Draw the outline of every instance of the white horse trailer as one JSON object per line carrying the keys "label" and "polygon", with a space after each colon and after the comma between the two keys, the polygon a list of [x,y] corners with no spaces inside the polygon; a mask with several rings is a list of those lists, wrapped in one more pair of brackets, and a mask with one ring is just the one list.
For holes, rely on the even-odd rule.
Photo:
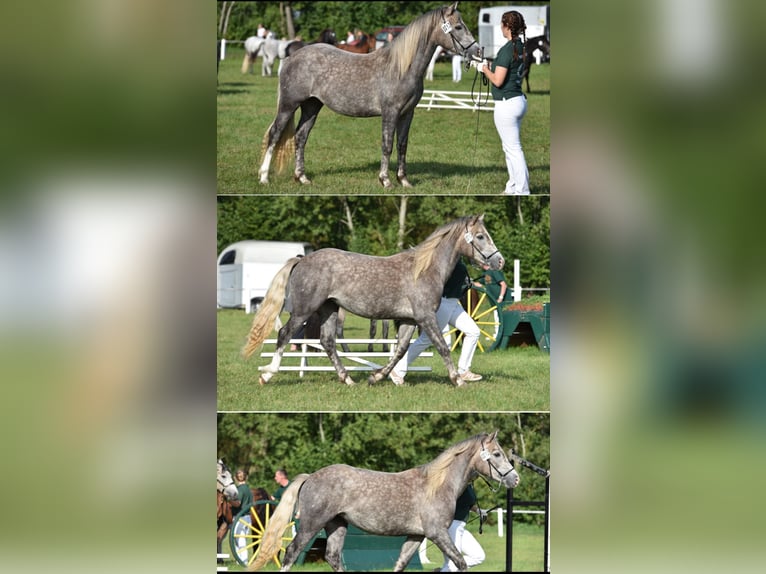
{"label": "white horse trailer", "polygon": [[222,308],[243,308],[248,313],[262,301],[273,278],[291,257],[307,255],[313,251],[311,244],[303,242],[245,240],[228,245],[220,254],[217,261],[217,307]]}
{"label": "white horse trailer", "polygon": [[494,59],[498,51],[507,41],[502,34],[501,27],[501,21],[503,13],[513,10],[518,11],[523,16],[526,26],[526,39],[544,35],[549,41],[549,23],[550,9],[549,5],[525,6],[517,6],[509,5],[483,8],[479,9],[478,28],[478,43],[484,50],[484,57],[488,59]]}

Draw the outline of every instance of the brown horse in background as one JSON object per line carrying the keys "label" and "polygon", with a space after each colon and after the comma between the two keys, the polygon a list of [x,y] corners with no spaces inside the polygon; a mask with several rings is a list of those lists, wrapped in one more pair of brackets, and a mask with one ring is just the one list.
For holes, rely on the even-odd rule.
{"label": "brown horse in background", "polygon": [[[221,492],[217,492],[217,553],[222,553],[222,542],[232,526],[233,520],[239,509],[239,503],[233,504],[224,497]],[[254,504],[260,500],[271,500],[271,497],[265,488],[251,488],[253,499],[253,508],[261,523],[261,525],[265,525],[266,517],[266,509],[264,504]]]}
{"label": "brown horse in background", "polygon": [[374,51],[376,46],[376,41],[375,36],[361,31],[360,37],[352,42],[348,43],[342,43],[336,44],[336,47],[345,51],[365,54]]}
{"label": "brown horse in background", "polygon": [[231,523],[232,525],[234,512],[233,512],[231,503],[225,498],[221,492],[217,492],[217,553],[222,553],[222,542],[229,530]]}

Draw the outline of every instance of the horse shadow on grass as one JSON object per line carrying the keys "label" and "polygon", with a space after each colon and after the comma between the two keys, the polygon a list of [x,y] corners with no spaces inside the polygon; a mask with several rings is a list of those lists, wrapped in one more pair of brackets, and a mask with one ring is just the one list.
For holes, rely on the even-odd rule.
{"label": "horse shadow on grass", "polygon": [[219,83],[217,87],[218,94],[223,95],[227,95],[238,94],[242,93],[247,92],[250,84],[243,82],[227,82],[225,83]]}
{"label": "horse shadow on grass", "polygon": [[[408,177],[416,190],[418,184],[423,184],[432,181],[457,176],[465,176],[469,174],[489,174],[497,172],[497,168],[492,166],[475,167],[463,164],[427,162],[408,162]],[[380,168],[380,162],[370,162],[353,166],[342,166],[324,167],[320,169],[313,169],[310,177],[315,178],[329,175],[368,174],[377,175]],[[389,169],[392,174],[396,173],[397,166],[393,161]]]}
{"label": "horse shadow on grass", "polygon": [[[493,166],[475,166],[458,163],[418,162],[408,163],[408,176],[415,189],[410,192],[417,193],[417,185],[455,177],[498,174],[498,189],[484,190],[477,193],[495,195],[500,192],[505,182],[506,174],[505,165]],[[314,179],[332,175],[365,174],[376,174],[380,166],[379,162],[370,162],[353,166],[336,166],[313,169],[309,176]],[[531,195],[550,194],[550,185],[546,186],[532,186]],[[529,172],[542,171],[550,173],[550,165],[541,165],[537,166],[528,166]],[[472,189],[465,192],[466,194],[475,195],[476,191]],[[391,172],[395,173],[396,165],[391,163]]]}

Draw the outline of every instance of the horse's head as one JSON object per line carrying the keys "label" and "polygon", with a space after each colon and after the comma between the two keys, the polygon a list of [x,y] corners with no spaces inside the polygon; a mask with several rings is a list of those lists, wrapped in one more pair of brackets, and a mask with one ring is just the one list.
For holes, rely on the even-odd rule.
{"label": "horse's head", "polygon": [[457,9],[458,1],[441,9],[441,20],[440,25],[442,32],[439,36],[441,39],[437,42],[445,49],[460,54],[467,60],[473,56],[480,57],[480,47],[471,33],[463,21],[460,13]]}
{"label": "horse's head", "polygon": [[217,491],[222,493],[227,500],[233,500],[235,501],[239,499],[238,491],[233,479],[230,471],[221,459],[218,459],[217,464]]}
{"label": "horse's head", "polygon": [[484,214],[467,218],[464,229],[463,238],[469,247],[464,249],[464,254],[479,265],[486,264],[492,269],[498,270],[503,268],[505,262],[504,258],[493,242],[493,241],[484,224]]}
{"label": "horse's head", "polygon": [[474,470],[487,479],[496,480],[507,488],[514,488],[518,486],[520,478],[509,459],[497,440],[497,430],[490,435],[482,435],[480,442],[480,449],[476,456],[479,459],[474,461]]}
{"label": "horse's head", "polygon": [[319,43],[325,43],[335,45],[337,44],[337,39],[336,34],[332,28],[326,28],[321,32],[318,40],[316,41]]}

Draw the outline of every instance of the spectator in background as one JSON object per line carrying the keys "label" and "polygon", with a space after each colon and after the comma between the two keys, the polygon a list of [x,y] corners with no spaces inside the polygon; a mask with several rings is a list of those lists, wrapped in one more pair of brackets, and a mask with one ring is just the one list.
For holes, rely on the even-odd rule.
{"label": "spectator in background", "polygon": [[278,469],[275,473],[274,480],[279,486],[273,494],[272,499],[279,502],[284,492],[290,483],[286,470],[282,469]]}
{"label": "spectator in background", "polygon": [[247,475],[243,469],[238,469],[235,474],[235,480],[239,497],[240,504],[239,509],[233,520],[233,529],[237,547],[236,550],[238,556],[244,563],[248,562],[247,538],[243,537],[239,537],[236,535],[243,535],[248,533],[250,529],[248,525],[252,524],[251,511],[253,504],[253,494],[247,482]]}
{"label": "spectator in background", "polygon": [[478,287],[484,287],[488,294],[499,304],[504,301],[507,290],[507,285],[505,276],[502,270],[493,270],[486,264],[482,264],[483,274],[479,279],[472,284]]}
{"label": "spectator in background", "polygon": [[257,34],[256,34],[258,38],[266,38],[267,33],[266,29],[262,23],[259,23],[258,26],[257,30]]}

